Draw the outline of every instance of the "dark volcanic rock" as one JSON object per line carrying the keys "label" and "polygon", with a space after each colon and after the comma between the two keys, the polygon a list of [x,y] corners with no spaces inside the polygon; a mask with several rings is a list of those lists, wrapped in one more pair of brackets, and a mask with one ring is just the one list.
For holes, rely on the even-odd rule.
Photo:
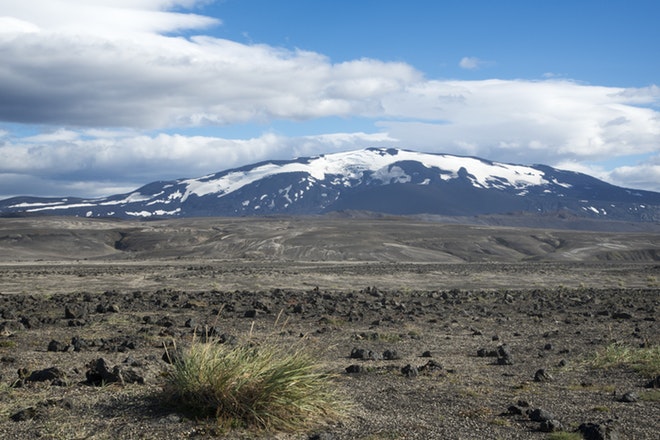
{"label": "dark volcanic rock", "polygon": [[61,342],[52,339],[47,348],[47,351],[52,352],[63,352],[68,351],[68,350],[70,346]]}
{"label": "dark volcanic rock", "polygon": [[85,320],[88,316],[88,311],[85,306],[77,305],[69,305],[65,307],[65,311],[64,315],[65,319],[74,320]]}
{"label": "dark volcanic rock", "polygon": [[396,350],[390,350],[388,349],[383,352],[382,358],[385,360],[396,360],[400,358]]}
{"label": "dark volcanic rock", "polygon": [[351,374],[362,373],[364,372],[364,368],[361,365],[355,364],[349,366],[345,368],[346,373]]}
{"label": "dark volcanic rock", "polygon": [[554,380],[554,378],[544,369],[540,369],[535,372],[534,377],[534,381],[539,382],[549,382]]}
{"label": "dark volcanic rock", "polygon": [[497,352],[497,365],[513,365],[513,358],[510,349],[507,344],[503,344],[498,347]]}
{"label": "dark volcanic rock", "polygon": [[638,401],[638,396],[636,393],[632,392],[628,392],[624,394],[623,394],[619,400],[620,402],[629,403],[633,403]]}
{"label": "dark volcanic rock", "polygon": [[545,420],[541,422],[539,427],[539,431],[544,432],[552,432],[563,431],[563,425],[557,420],[552,419],[550,420]]}
{"label": "dark volcanic rock", "polygon": [[530,419],[531,420],[537,422],[542,422],[550,420],[554,420],[555,418],[553,414],[543,409],[538,408],[527,412]]}
{"label": "dark volcanic rock", "polygon": [[647,383],[646,383],[644,387],[647,388],[660,388],[660,375],[658,376],[657,376],[653,379]]}
{"label": "dark volcanic rock", "polygon": [[100,358],[87,365],[88,369],[86,373],[87,383],[91,385],[99,386],[110,383],[121,383],[122,385],[128,383],[135,383],[144,384],[144,378],[131,369],[123,369],[118,366],[116,366],[110,370],[109,366],[103,358]]}
{"label": "dark volcanic rock", "polygon": [[418,369],[410,364],[408,364],[401,369],[401,373],[405,376],[410,378],[415,377],[417,377],[419,373]]}
{"label": "dark volcanic rock", "polygon": [[24,379],[28,382],[41,382],[52,381],[54,384],[59,385],[64,383],[66,379],[66,374],[60,368],[56,367],[50,367],[45,369],[33,371],[29,376]]}
{"label": "dark volcanic rock", "polygon": [[582,435],[585,440],[620,440],[621,438],[616,429],[611,426],[606,424],[590,423],[584,423],[579,426],[578,430]]}

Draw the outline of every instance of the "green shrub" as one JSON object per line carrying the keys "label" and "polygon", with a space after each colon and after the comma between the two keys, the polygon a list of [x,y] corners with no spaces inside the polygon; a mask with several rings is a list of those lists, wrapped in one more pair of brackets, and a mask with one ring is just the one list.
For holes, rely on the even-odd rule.
{"label": "green shrub", "polygon": [[341,415],[341,410],[345,406],[331,386],[331,376],[320,371],[313,358],[301,350],[287,351],[272,343],[257,345],[242,345],[231,347],[214,341],[206,343],[194,341],[190,347],[174,360],[173,367],[166,376],[167,382],[165,392],[175,402],[198,415],[217,418],[218,424],[224,428],[251,428],[294,431],[309,428]]}

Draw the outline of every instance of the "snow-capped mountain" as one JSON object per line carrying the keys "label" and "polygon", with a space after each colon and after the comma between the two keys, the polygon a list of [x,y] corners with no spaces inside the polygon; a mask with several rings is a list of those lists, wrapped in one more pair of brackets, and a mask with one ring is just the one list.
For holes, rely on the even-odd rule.
{"label": "snow-capped mountain", "polygon": [[285,161],[267,161],[198,178],[153,182],[130,193],[90,199],[17,197],[0,201],[0,215],[71,215],[89,217],[149,218],[207,216],[245,216],[278,214],[299,215],[319,214],[341,210],[362,210],[393,214],[477,215],[527,211],[541,213],[568,211],[574,215],[615,220],[660,221],[660,193],[616,187],[584,174],[560,170],[544,165],[526,166],[494,162],[483,159],[442,154],[430,154],[398,149],[367,148],[360,150]]}

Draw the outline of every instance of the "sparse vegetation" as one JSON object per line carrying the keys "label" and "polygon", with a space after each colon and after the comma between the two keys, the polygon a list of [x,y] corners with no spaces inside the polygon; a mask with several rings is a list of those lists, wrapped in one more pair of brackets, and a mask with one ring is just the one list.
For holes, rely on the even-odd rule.
{"label": "sparse vegetation", "polygon": [[654,377],[660,374],[660,346],[648,347],[641,347],[637,348],[617,343],[609,344],[603,351],[597,353],[589,363],[592,368],[603,368],[624,367],[632,369],[647,377]]}
{"label": "sparse vegetation", "polygon": [[295,431],[317,425],[340,416],[343,406],[341,400],[331,386],[331,377],[320,370],[313,358],[302,350],[288,351],[271,342],[256,345],[246,344],[233,347],[212,342],[204,343],[196,341],[176,359],[167,377],[166,394],[184,408],[209,417],[215,417],[222,428],[254,428],[266,430],[278,430]]}
{"label": "sparse vegetation", "polygon": [[559,432],[554,432],[549,434],[548,439],[549,440],[582,440],[583,436],[579,433],[575,432],[557,431]]}

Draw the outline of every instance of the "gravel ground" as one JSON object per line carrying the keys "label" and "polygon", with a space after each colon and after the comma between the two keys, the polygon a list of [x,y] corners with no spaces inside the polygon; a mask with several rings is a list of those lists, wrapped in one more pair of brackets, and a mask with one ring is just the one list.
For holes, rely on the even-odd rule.
{"label": "gravel ground", "polygon": [[[426,439],[545,439],[549,424],[569,432],[588,422],[611,430],[608,438],[655,439],[659,430],[660,398],[657,390],[643,387],[652,379],[628,367],[594,368],[588,361],[616,342],[631,347],[657,347],[660,342],[657,320],[660,305],[659,266],[654,263],[441,264],[363,263],[268,263],[208,260],[180,261],[153,260],[137,262],[55,262],[5,263],[0,268],[0,438],[133,439],[211,438]],[[191,343],[194,329],[213,327],[230,342],[273,337],[287,345],[302,345],[317,355],[320,366],[336,374],[336,387],[347,399],[346,417],[304,433],[219,432],[211,420],[199,420],[166,404],[162,394],[163,374],[170,366],[163,360],[164,346],[176,341],[179,347]],[[132,373],[135,383],[105,383],[100,387],[87,383],[91,366],[102,358],[110,369]],[[531,420],[548,412],[553,423]],[[638,397],[631,402],[621,400],[630,391]]]}

